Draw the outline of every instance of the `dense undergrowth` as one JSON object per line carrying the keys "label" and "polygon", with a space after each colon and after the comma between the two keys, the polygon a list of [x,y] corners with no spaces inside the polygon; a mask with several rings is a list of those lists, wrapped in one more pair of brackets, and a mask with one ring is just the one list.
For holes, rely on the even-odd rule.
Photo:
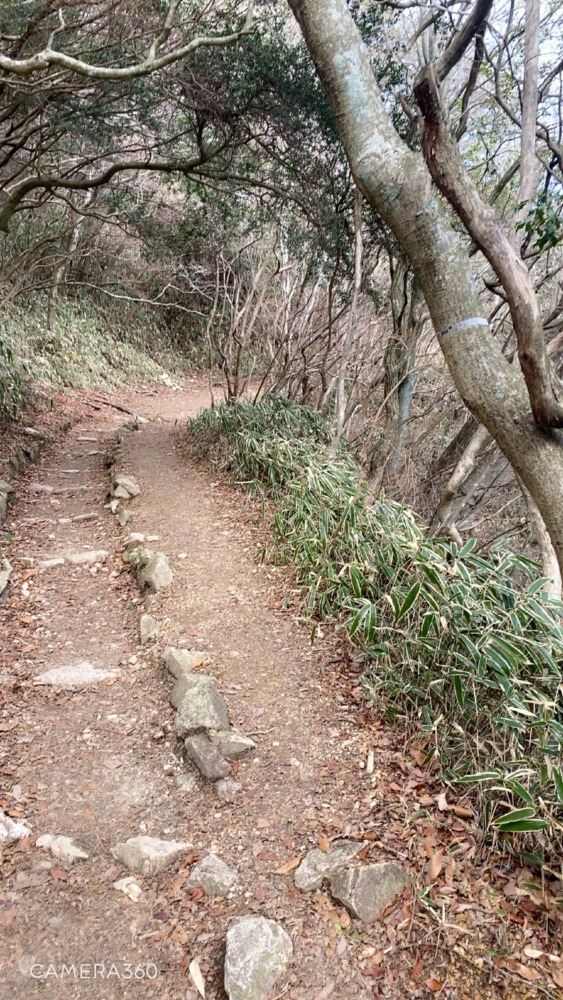
{"label": "dense undergrowth", "polygon": [[161,380],[164,371],[189,367],[189,358],[166,341],[165,331],[155,324],[154,318],[139,308],[128,310],[113,309],[111,314],[101,305],[90,299],[60,300],[54,329],[49,330],[46,323],[46,301],[40,298],[25,307],[14,302],[3,308],[0,326],[0,419],[14,419],[25,402],[26,386],[33,384],[55,389],[105,387],[110,390],[138,382],[156,382]]}
{"label": "dense undergrowth", "polygon": [[546,594],[538,565],[498,545],[484,558],[471,540],[461,548],[451,541],[426,538],[424,525],[410,509],[382,497],[375,500],[360,481],[356,464],[343,450],[335,461],[328,458],[329,431],[319,414],[278,397],[268,397],[256,405],[244,402],[209,410],[190,423],[187,434],[196,453],[210,457],[248,489],[268,494],[274,504],[275,559],[293,564],[299,581],[306,589],[306,609],[313,619],[335,618],[366,656],[365,687],[391,716],[400,715],[418,719],[430,753],[439,762],[447,779],[472,789],[485,827],[537,861],[554,861],[563,847],[563,702],[561,696],[563,653],[563,605]]}

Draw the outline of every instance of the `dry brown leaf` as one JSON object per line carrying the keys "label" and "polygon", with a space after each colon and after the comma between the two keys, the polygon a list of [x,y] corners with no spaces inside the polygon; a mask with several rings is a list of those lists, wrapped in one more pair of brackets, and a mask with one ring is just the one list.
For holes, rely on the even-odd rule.
{"label": "dry brown leaf", "polygon": [[442,870],[443,866],[443,852],[439,850],[434,852],[428,866],[427,877],[427,883],[431,883],[435,882]]}
{"label": "dry brown leaf", "polygon": [[524,965],[512,959],[507,959],[500,962],[501,967],[517,975],[527,981],[536,981],[542,978],[540,973],[535,969]]}
{"label": "dry brown leaf", "polygon": [[322,835],[317,841],[317,846],[323,853],[327,853],[330,847],[330,841],[326,835]]}
{"label": "dry brown leaf", "polygon": [[285,875],[295,870],[299,865],[301,861],[301,855],[291,859],[285,863],[275,871],[275,875]]}
{"label": "dry brown leaf", "polygon": [[416,981],[420,978],[423,973],[424,969],[424,963],[422,959],[418,959],[411,971],[410,976],[411,980]]}
{"label": "dry brown leaf", "polygon": [[458,817],[462,818],[473,819],[475,814],[473,810],[469,808],[457,805],[451,807],[452,812]]}
{"label": "dry brown leaf", "polygon": [[198,992],[203,999],[205,996],[205,982],[197,959],[194,959],[189,966],[189,974]]}
{"label": "dry brown leaf", "polygon": [[444,984],[443,982],[432,976],[425,981],[425,984],[428,988],[430,990],[437,993],[442,991]]}
{"label": "dry brown leaf", "polygon": [[563,987],[563,967],[557,968],[551,970],[550,974],[553,981],[555,985],[559,987]]}

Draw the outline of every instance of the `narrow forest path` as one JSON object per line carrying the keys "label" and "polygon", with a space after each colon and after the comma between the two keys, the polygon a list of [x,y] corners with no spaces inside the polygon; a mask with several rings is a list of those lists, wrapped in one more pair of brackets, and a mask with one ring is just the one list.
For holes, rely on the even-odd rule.
{"label": "narrow forest path", "polygon": [[[83,420],[26,475],[5,527],[13,534],[8,551],[16,571],[11,596],[0,609],[2,637],[1,806],[30,825],[33,836],[4,850],[0,908],[0,996],[16,1000],[33,997],[111,1000],[122,997],[192,1000],[197,994],[187,968],[197,958],[210,1000],[225,997],[222,985],[225,934],[234,917],[259,913],[279,921],[293,940],[294,956],[280,993],[289,1000],[357,1000],[432,995],[431,981],[443,982],[441,996],[459,999],[502,995],[454,960],[442,981],[438,979],[440,933],[432,956],[410,975],[420,957],[407,895],[382,922],[360,926],[324,891],[297,891],[290,863],[318,844],[343,836],[367,841],[367,861],[397,861],[406,866],[416,886],[421,871],[421,831],[407,822],[426,779],[423,771],[405,763],[386,728],[367,716],[362,696],[333,682],[323,663],[334,654],[334,646],[310,645],[308,630],[280,606],[277,570],[257,562],[259,508],[183,455],[179,425],[209,402],[205,389],[134,398],[135,409],[154,419],[126,437],[121,449],[121,466],[141,484],[126,529],[153,537],[175,572],[172,587],[159,593],[151,609],[160,629],[154,642],[140,644],[139,623],[144,601],[121,559],[123,533],[107,508],[108,473],[104,461],[122,417],[115,410]],[[159,659],[166,645],[204,650],[209,671],[227,700],[232,725],[256,740],[256,753],[234,766],[241,792],[226,803],[182,756],[169,698],[171,682]],[[113,884],[130,873],[110,855],[115,843],[141,834],[190,843],[190,849],[178,864],[156,876],[134,876],[143,893],[135,902]],[[238,883],[224,899],[183,889],[192,863],[213,850],[238,873]],[[33,683],[44,670],[86,661],[116,675],[77,692]],[[71,836],[90,856],[71,865],[56,860],[34,840],[45,833]],[[94,977],[94,964],[113,965],[121,978]],[[105,551],[96,562],[68,562],[68,555]],[[86,975],[64,975],[64,966],[85,966]],[[195,775],[191,787],[178,787],[182,775]],[[43,568],[40,562],[62,557],[67,561]],[[374,751],[375,767],[364,768],[369,750]],[[517,988],[503,996],[527,996]]]}

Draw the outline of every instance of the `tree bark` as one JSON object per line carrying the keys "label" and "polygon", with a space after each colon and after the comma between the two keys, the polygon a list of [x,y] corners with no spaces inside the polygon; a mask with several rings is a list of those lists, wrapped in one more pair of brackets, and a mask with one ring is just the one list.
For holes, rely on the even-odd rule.
{"label": "tree bark", "polygon": [[444,357],[461,397],[477,420],[485,425],[530,492],[543,517],[559,561],[563,566],[563,439],[560,431],[539,429],[532,419],[528,394],[521,372],[508,363],[483,317],[468,258],[452,226],[421,155],[410,150],[396,132],[386,112],[367,51],[344,0],[288,0],[299,22],[334,113],[342,142],[358,186],[401,243],[411,261],[441,345]]}

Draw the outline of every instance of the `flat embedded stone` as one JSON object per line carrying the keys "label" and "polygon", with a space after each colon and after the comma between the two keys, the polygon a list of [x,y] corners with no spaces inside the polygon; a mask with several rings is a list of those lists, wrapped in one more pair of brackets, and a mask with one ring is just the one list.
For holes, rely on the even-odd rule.
{"label": "flat embedded stone", "polygon": [[54,492],[54,488],[52,486],[38,483],[29,483],[27,487],[28,492],[35,493],[51,494]]}
{"label": "flat embedded stone", "polygon": [[0,594],[1,596],[8,586],[13,570],[9,560],[4,558],[5,559],[0,560]]}
{"label": "flat embedded stone", "polygon": [[231,925],[227,934],[224,979],[225,990],[229,1000],[266,1000],[273,987],[286,970],[293,953],[292,941],[279,923],[261,916],[243,917]]}
{"label": "flat embedded stone", "polygon": [[113,857],[120,861],[129,868],[150,876],[166,870],[192,846],[186,842],[168,841],[147,836],[138,836],[117,844],[112,850]]}
{"label": "flat embedded stone", "polygon": [[311,891],[321,888],[323,881],[330,878],[356,856],[365,845],[361,842],[344,839],[332,841],[328,851],[324,852],[317,848],[309,851],[295,872],[295,886],[302,891]]}
{"label": "flat embedded stone", "polygon": [[344,905],[353,916],[365,923],[371,923],[376,920],[392,901],[401,895],[410,883],[409,876],[401,866],[394,862],[386,862],[351,869],[338,871],[332,879],[330,887],[332,896]]}
{"label": "flat embedded stone", "polygon": [[185,741],[186,756],[193,762],[204,777],[210,780],[215,780],[228,777],[231,772],[230,766],[217,749],[206,736],[200,734],[189,737]]}
{"label": "flat embedded stone", "polygon": [[211,853],[193,867],[184,886],[186,890],[192,890],[200,887],[204,889],[206,895],[224,897],[238,882],[238,874],[215,854]]}
{"label": "flat embedded stone", "polygon": [[98,562],[102,562],[109,557],[109,552],[106,550],[85,550],[87,551],[72,553],[66,556],[66,561],[74,565],[91,564]]}
{"label": "flat embedded stone", "polygon": [[53,668],[35,677],[34,684],[41,685],[57,686],[69,689],[77,689],[89,686],[117,676],[118,672],[114,670],[107,670],[96,668],[86,660],[77,664]]}
{"label": "flat embedded stone", "polygon": [[230,802],[236,799],[243,789],[242,783],[230,778],[225,778],[217,781],[215,785],[216,796],[223,802]]}

